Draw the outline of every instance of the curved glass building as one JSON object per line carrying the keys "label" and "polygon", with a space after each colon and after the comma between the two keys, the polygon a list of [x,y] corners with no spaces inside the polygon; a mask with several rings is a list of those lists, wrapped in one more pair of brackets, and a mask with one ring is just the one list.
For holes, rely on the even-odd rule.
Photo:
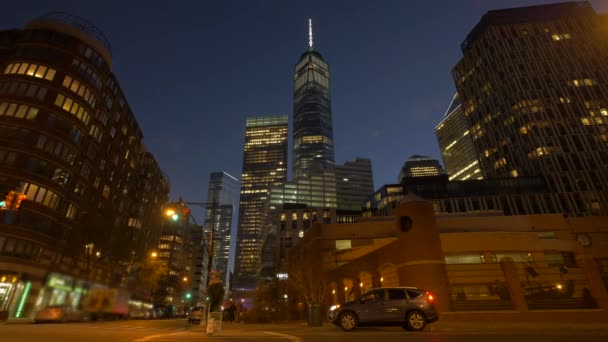
{"label": "curved glass building", "polygon": [[111,48],[102,32],[81,18],[65,13],[52,13],[31,21],[24,29],[0,30],[0,312],[8,312],[10,317],[26,317],[44,304],[76,304],[89,287],[103,284],[117,286],[124,282],[126,269],[155,244],[160,234],[160,207],[167,201],[168,181],[142,142],[143,134],[112,71]]}

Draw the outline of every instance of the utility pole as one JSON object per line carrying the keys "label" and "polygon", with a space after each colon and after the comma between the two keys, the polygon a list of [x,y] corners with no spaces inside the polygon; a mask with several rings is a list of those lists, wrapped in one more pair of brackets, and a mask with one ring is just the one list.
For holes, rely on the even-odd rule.
{"label": "utility pole", "polygon": [[210,280],[213,262],[213,258],[214,238],[215,222],[216,202],[215,199],[212,203],[204,202],[184,202],[184,204],[191,205],[195,205],[200,206],[206,209],[211,204],[211,212],[210,231],[208,239],[209,240],[208,249],[208,261],[207,266],[206,287]]}

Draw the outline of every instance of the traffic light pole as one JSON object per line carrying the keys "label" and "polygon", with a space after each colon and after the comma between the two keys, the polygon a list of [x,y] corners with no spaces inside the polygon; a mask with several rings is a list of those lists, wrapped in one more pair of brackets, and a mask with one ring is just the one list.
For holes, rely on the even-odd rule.
{"label": "traffic light pole", "polygon": [[[217,201],[214,201],[210,203],[202,202],[184,202],[184,204],[189,205],[194,205],[201,206],[206,209],[211,203],[211,215],[209,240],[208,251],[208,260],[207,267],[206,286],[208,286],[210,279],[212,269],[214,252],[213,253],[214,245],[215,216],[216,208]],[[204,228],[204,222],[203,225]]]}

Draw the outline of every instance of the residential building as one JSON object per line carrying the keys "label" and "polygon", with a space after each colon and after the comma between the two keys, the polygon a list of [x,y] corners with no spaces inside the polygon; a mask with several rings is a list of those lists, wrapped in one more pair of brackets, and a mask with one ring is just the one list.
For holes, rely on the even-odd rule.
{"label": "residential building", "polygon": [[232,288],[236,291],[252,289],[255,285],[255,278],[261,266],[261,252],[263,245],[263,238],[266,234],[264,222],[266,221],[265,212],[271,187],[284,186],[287,178],[288,120],[287,116],[269,116],[265,117],[250,117],[246,121],[243,167],[241,182],[240,200],[235,267],[235,283]]}
{"label": "residential building", "polygon": [[215,270],[221,272],[225,278],[225,284],[228,284],[228,279],[229,271],[233,269],[233,265],[230,265],[230,250],[233,238],[232,235],[237,222],[236,213],[237,205],[239,198],[239,181],[234,177],[227,173],[223,172],[212,172],[210,176],[204,224],[205,230],[205,235],[209,241],[212,225],[214,230],[213,257],[216,266]]}
{"label": "residential building", "polygon": [[404,164],[399,174],[399,182],[403,182],[405,178],[417,177],[434,176],[439,175],[444,173],[439,161],[428,156],[420,155],[412,155]]}
{"label": "residential building", "polygon": [[461,45],[463,57],[454,68],[452,73],[479,161],[479,168],[484,179],[506,177],[539,176],[543,177],[560,212],[573,216],[608,215],[608,138],[607,125],[608,113],[608,66],[605,62],[608,58],[608,33],[605,16],[599,16],[588,2],[568,2],[491,11],[486,13]]}
{"label": "residential building", "polygon": [[323,169],[334,164],[334,149],[332,119],[329,69],[328,65],[320,53],[313,48],[311,20],[309,18],[309,49],[301,55],[299,60],[295,67],[294,86],[294,110],[293,133],[293,167],[292,176],[296,178],[306,175],[314,160],[321,162]]}
{"label": "residential building", "polygon": [[[0,292],[9,293],[0,302],[0,311],[8,311],[10,318],[30,317],[42,306],[50,304],[69,304],[77,307],[89,287],[103,285],[118,286],[124,282],[128,269],[145,254],[144,250],[153,244],[160,233],[161,207],[166,201],[169,189],[168,181],[143,144],[143,134],[113,72],[110,44],[101,31],[81,18],[64,13],[52,13],[29,22],[24,29],[13,29],[0,32],[0,162],[0,182],[6,204],[0,208],[0,277],[10,277],[14,282],[0,285]],[[78,290],[71,291],[56,286],[58,279]],[[6,197],[20,199],[7,205]]]}
{"label": "residential building", "polygon": [[449,175],[449,180],[483,179],[479,164],[478,155],[472,138],[470,134],[468,123],[463,111],[462,106],[457,93],[453,99],[441,122],[435,129],[442,155],[445,168],[445,172]]}

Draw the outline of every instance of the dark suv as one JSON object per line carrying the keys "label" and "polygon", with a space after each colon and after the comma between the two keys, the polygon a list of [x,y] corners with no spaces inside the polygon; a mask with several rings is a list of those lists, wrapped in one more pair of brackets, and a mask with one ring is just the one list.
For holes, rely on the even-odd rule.
{"label": "dark suv", "polygon": [[350,331],[361,325],[402,325],[406,330],[417,331],[423,330],[426,324],[439,320],[434,304],[435,299],[433,295],[427,291],[412,287],[395,287],[393,288],[379,288],[371,290],[365,293],[358,299],[339,305],[332,306],[328,315],[329,321],[346,331]]}

